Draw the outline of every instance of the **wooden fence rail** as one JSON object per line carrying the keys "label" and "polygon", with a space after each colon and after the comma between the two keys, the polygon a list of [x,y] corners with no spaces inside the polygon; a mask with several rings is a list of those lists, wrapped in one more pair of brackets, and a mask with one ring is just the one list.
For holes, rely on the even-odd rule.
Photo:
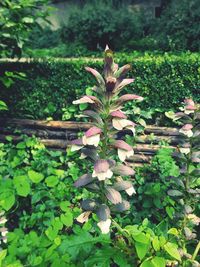
{"label": "wooden fence rail", "polygon": [[[59,150],[65,150],[69,144],[71,140],[77,138],[77,133],[80,131],[84,131],[90,128],[92,124],[88,123],[67,121],[51,121],[39,120],[17,119],[0,119],[0,141],[6,141],[6,135],[12,136],[14,141],[19,141],[21,137],[20,138],[20,133],[30,136],[34,135],[40,139],[40,140],[46,147]],[[144,163],[149,163],[150,160],[159,148],[163,147],[165,146],[160,144],[166,142],[169,144],[168,147],[175,149],[180,139],[180,134],[177,128],[161,127],[154,126],[149,125],[145,129],[143,134],[139,135],[136,139],[136,144],[134,147],[135,155],[129,160],[130,164],[133,163],[138,166],[142,165]],[[122,131],[122,135],[128,134],[130,133],[126,131]]]}

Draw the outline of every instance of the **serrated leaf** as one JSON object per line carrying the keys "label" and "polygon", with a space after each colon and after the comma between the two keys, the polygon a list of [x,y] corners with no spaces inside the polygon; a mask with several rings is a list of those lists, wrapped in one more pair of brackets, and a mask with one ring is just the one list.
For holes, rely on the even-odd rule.
{"label": "serrated leaf", "polygon": [[149,249],[150,245],[148,244],[137,242],[135,242],[135,246],[137,254],[140,260],[142,260],[145,256],[147,253]]}
{"label": "serrated leaf", "polygon": [[155,266],[152,262],[151,260],[146,260],[139,266],[142,267],[155,267]]}
{"label": "serrated leaf", "polygon": [[5,250],[0,251],[0,267],[1,265],[2,260],[6,257],[7,253],[7,249],[3,249]]}
{"label": "serrated leaf", "polygon": [[178,230],[175,228],[170,228],[167,233],[170,234],[177,236],[178,236]]}
{"label": "serrated leaf", "polygon": [[134,240],[143,244],[149,244],[150,240],[148,236],[147,236],[143,233],[136,234],[136,235],[132,233],[132,238],[133,236]]}
{"label": "serrated leaf", "polygon": [[177,248],[178,246],[176,244],[169,242],[167,242],[164,246],[164,250],[173,258],[174,258],[179,261],[181,261],[181,258],[179,252]]}
{"label": "serrated leaf", "polygon": [[152,241],[152,245],[155,251],[159,251],[160,249],[160,243],[158,237],[156,237],[158,236],[154,237]]}
{"label": "serrated leaf", "polygon": [[165,259],[161,257],[156,256],[150,261],[153,263],[154,267],[165,267],[166,265],[166,260]]}

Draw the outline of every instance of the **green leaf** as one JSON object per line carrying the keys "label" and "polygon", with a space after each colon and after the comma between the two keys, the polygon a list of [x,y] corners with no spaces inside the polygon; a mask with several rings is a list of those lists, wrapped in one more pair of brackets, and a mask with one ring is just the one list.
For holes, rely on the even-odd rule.
{"label": "green leaf", "polygon": [[44,175],[41,173],[39,173],[33,170],[29,170],[28,173],[28,175],[30,179],[33,183],[37,183],[41,182],[44,178]]}
{"label": "green leaf", "polygon": [[8,110],[8,107],[7,107],[6,103],[0,100],[0,110]]}
{"label": "green leaf", "polygon": [[140,260],[142,260],[145,256],[147,253],[149,249],[150,245],[148,244],[137,242],[135,242],[135,246],[137,254]]}
{"label": "green leaf", "polygon": [[45,231],[45,233],[50,240],[53,241],[57,236],[58,232],[59,231],[51,226]]}
{"label": "green leaf", "polygon": [[179,235],[177,234],[179,234],[177,229],[176,228],[173,228],[169,229],[167,233],[170,234],[177,236]]}
{"label": "green leaf", "polygon": [[7,254],[7,250],[6,249],[1,251],[0,252],[0,265],[2,261],[4,258],[5,258]]}
{"label": "green leaf", "polygon": [[148,237],[143,233],[141,233],[136,235],[132,234],[132,238],[133,237],[135,241],[145,244],[149,244],[150,240],[149,237]]}
{"label": "green leaf", "polygon": [[159,251],[160,249],[160,243],[158,237],[156,237],[158,236],[154,237],[152,241],[152,245],[155,251]]}
{"label": "green leaf", "polygon": [[79,109],[82,111],[86,109],[88,106],[88,104],[87,103],[83,103],[79,105]]}
{"label": "green leaf", "polygon": [[146,127],[146,122],[142,119],[140,118],[138,121],[138,123],[144,127]]}
{"label": "green leaf", "polygon": [[174,208],[172,207],[167,206],[166,209],[166,211],[168,215],[172,220],[173,218],[174,212]]}
{"label": "green leaf", "polygon": [[140,266],[141,267],[155,267],[155,266],[152,262],[151,260],[147,260],[143,262]]}
{"label": "green leaf", "polygon": [[65,214],[61,214],[60,218],[61,220],[61,221],[65,226],[70,227],[73,225],[73,214],[71,213],[67,213]]}
{"label": "green leaf", "polygon": [[14,185],[16,189],[18,195],[21,196],[25,197],[29,194],[31,189],[30,190],[30,185],[28,180],[27,177],[28,176],[23,175],[22,176],[18,176],[14,177],[13,182]]}
{"label": "green leaf", "polygon": [[60,201],[60,206],[61,210],[65,212],[69,210],[69,207],[71,203],[68,201],[62,201],[61,203]]}
{"label": "green leaf", "polygon": [[174,119],[175,113],[172,111],[167,111],[169,112],[165,112],[166,117],[171,118],[169,119]]}
{"label": "green leaf", "polygon": [[[103,245],[105,243],[109,243],[110,241],[109,237],[106,235],[101,235],[97,237],[92,236],[88,231],[80,230],[78,234],[76,236],[75,234],[67,237],[67,239],[63,240],[59,248],[59,249],[62,254],[69,253],[73,259],[76,259],[77,255],[78,255],[81,253],[86,253],[86,255],[90,255],[88,253],[91,251],[95,244],[99,242]],[[94,254],[91,256],[94,257]]]}
{"label": "green leaf", "polygon": [[3,192],[0,195],[0,206],[7,211],[15,204],[15,198],[14,191],[10,190],[7,190]]}
{"label": "green leaf", "polygon": [[19,142],[16,146],[16,148],[21,149],[25,149],[26,147],[26,143],[24,142]]}
{"label": "green leaf", "polygon": [[178,197],[183,195],[183,193],[178,190],[168,190],[167,193],[170,197],[171,196]]}
{"label": "green leaf", "polygon": [[56,176],[50,175],[52,176],[48,176],[45,180],[45,184],[46,182],[47,186],[52,187],[56,186],[58,184],[59,180],[57,176]]}
{"label": "green leaf", "polygon": [[25,17],[21,20],[25,23],[32,24],[34,21],[34,19],[30,17]]}
{"label": "green leaf", "polygon": [[169,242],[167,242],[164,246],[164,250],[173,258],[174,258],[179,261],[181,261],[181,258],[179,252],[177,248],[178,246],[176,244]]}
{"label": "green leaf", "polygon": [[156,256],[150,261],[153,263],[154,267],[165,267],[166,265],[166,260],[165,259],[161,257]]}

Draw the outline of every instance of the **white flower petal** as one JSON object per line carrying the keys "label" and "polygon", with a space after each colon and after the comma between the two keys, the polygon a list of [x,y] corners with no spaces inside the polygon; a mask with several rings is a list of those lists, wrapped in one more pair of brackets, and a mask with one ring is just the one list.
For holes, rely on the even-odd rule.
{"label": "white flower petal", "polygon": [[121,124],[122,119],[117,118],[113,118],[112,123],[114,128],[118,130],[122,130],[123,129],[122,122]]}
{"label": "white flower petal", "polygon": [[134,188],[135,187],[131,187],[125,190],[128,195],[130,196],[134,194],[136,194],[136,192]]}
{"label": "white flower petal", "polygon": [[87,212],[84,212],[77,217],[76,219],[79,223],[83,223],[88,221],[89,217],[89,215],[93,212],[89,211],[85,211]]}
{"label": "white flower petal", "polygon": [[127,151],[126,156],[128,158],[129,158],[134,155],[134,153],[133,149],[129,151]]}
{"label": "white flower petal", "polygon": [[7,222],[7,219],[5,217],[1,217],[3,218],[0,218],[0,224],[3,224]]}
{"label": "white flower petal", "polygon": [[187,116],[188,115],[195,112],[193,111],[195,110],[189,110],[185,109],[184,112]]}
{"label": "white flower petal", "polygon": [[82,152],[79,158],[80,159],[84,159],[88,157],[83,153]]}
{"label": "white flower petal", "polygon": [[83,146],[73,145],[71,147],[71,152],[77,151],[83,148]]}
{"label": "white flower petal", "polygon": [[107,176],[107,178],[111,178],[113,176],[113,172],[109,169],[108,169],[106,174]]}
{"label": "white flower petal", "polygon": [[186,154],[190,153],[190,148],[180,148],[180,152],[184,154]]}
{"label": "white flower petal", "polygon": [[96,134],[98,135],[89,136],[91,137],[86,137],[86,139],[87,145],[92,146],[98,147],[97,146],[99,145],[100,139],[100,134]]}
{"label": "white flower petal", "polygon": [[135,135],[135,127],[131,126],[127,126],[126,128],[132,131],[133,135]]}
{"label": "white flower petal", "polygon": [[97,224],[100,229],[103,235],[104,234],[108,234],[110,230],[111,221],[112,220],[108,219],[105,221],[101,221],[98,223]]}
{"label": "white flower petal", "polygon": [[126,158],[127,151],[120,149],[118,149],[118,156],[121,161],[124,162]]}

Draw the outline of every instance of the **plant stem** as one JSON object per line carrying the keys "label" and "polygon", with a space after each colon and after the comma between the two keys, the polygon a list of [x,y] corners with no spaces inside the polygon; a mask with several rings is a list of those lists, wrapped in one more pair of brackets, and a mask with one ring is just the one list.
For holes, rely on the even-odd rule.
{"label": "plant stem", "polygon": [[192,260],[194,261],[196,257],[197,256],[200,249],[200,241],[199,241],[194,252],[192,256]]}
{"label": "plant stem", "polygon": [[132,246],[132,238],[131,240],[130,236],[127,231],[122,228],[121,227],[113,218],[112,221],[113,224],[122,235],[127,238],[129,245]]}

